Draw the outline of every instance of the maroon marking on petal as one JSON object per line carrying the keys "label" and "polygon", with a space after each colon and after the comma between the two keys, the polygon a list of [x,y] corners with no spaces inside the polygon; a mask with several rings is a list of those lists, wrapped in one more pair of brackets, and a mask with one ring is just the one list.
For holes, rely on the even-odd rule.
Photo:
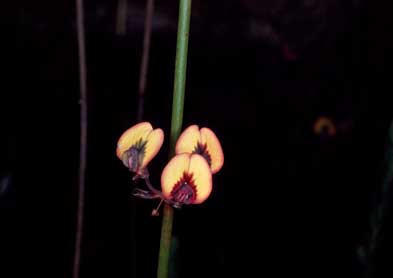
{"label": "maroon marking on petal", "polygon": [[197,192],[194,179],[193,178],[193,174],[184,172],[183,175],[177,182],[173,188],[171,192],[171,200],[177,203],[184,204],[190,204],[194,202],[197,196]]}
{"label": "maroon marking on petal", "polygon": [[207,149],[207,145],[206,144],[202,144],[199,142],[198,141],[197,145],[194,150],[193,153],[199,154],[205,158],[209,165],[210,167],[211,165],[211,156]]}
{"label": "maroon marking on petal", "polygon": [[145,150],[147,142],[140,139],[133,145],[127,150],[124,152],[123,157],[122,159],[125,166],[129,168],[132,172],[138,173],[141,170],[140,167],[143,161],[143,159],[145,155]]}

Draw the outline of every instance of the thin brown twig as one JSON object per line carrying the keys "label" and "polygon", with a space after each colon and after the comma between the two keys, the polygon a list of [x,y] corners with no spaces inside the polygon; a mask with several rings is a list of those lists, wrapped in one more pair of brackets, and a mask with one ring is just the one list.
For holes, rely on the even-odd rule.
{"label": "thin brown twig", "polygon": [[154,13],[154,0],[147,0],[146,7],[145,25],[144,30],[143,50],[141,63],[140,70],[140,74],[138,94],[139,98],[138,103],[137,122],[139,122],[143,119],[144,109],[144,98],[146,89],[147,75],[149,59],[150,44],[151,40],[152,26],[152,21]]}
{"label": "thin brown twig", "polygon": [[84,200],[85,190],[85,182],[87,158],[86,159],[87,151],[87,100],[86,71],[85,38],[83,8],[83,0],[76,0],[77,35],[79,60],[80,98],[79,102],[80,106],[80,158],[78,192],[76,237],[75,244],[75,251],[73,269],[73,278],[79,278],[81,255],[81,247],[83,231]]}
{"label": "thin brown twig", "polygon": [[117,11],[117,15],[116,20],[117,18],[116,27],[116,34],[119,36],[123,36],[126,34],[127,28],[127,11],[128,7],[127,0],[118,0]]}

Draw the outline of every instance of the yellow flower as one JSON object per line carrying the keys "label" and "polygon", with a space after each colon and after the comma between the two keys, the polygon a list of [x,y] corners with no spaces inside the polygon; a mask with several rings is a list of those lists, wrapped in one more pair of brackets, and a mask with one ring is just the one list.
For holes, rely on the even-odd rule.
{"label": "yellow flower", "polygon": [[212,190],[212,174],[209,166],[206,160],[200,154],[191,154],[185,153],[174,156],[169,162],[164,169],[161,176],[162,196],[177,208],[184,204],[199,204],[205,201],[209,196]]}
{"label": "yellow flower", "polygon": [[164,136],[162,129],[153,129],[152,125],[148,122],[142,122],[133,126],[123,133],[119,140],[118,140],[116,153],[118,158],[121,159],[125,166],[129,168],[133,172],[137,173],[139,175],[146,173],[146,168],[148,164],[157,154],[163,144]]}
{"label": "yellow flower", "polygon": [[220,143],[217,137],[214,132],[210,129],[205,127],[199,129],[198,125],[192,125],[185,129],[182,133],[179,138],[176,144],[176,154],[187,153],[192,153],[199,154],[205,158],[208,163],[213,174],[218,172],[222,167],[224,163],[224,156],[222,148]]}
{"label": "yellow flower", "polygon": [[322,135],[326,134],[330,136],[335,136],[337,132],[334,123],[330,118],[326,117],[319,117],[315,123],[314,126],[314,133],[317,135]]}

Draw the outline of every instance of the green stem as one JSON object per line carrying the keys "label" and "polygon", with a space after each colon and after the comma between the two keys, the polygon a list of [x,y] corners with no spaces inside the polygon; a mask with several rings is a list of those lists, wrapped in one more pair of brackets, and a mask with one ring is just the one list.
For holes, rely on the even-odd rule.
{"label": "green stem", "polygon": [[[170,157],[174,156],[175,148],[175,144],[180,134],[182,126],[186,79],[187,57],[189,32],[191,12],[191,6],[192,0],[179,0],[180,2],[179,8],[178,31],[177,38],[176,59],[174,85],[171,128],[170,139]],[[173,217],[173,210],[170,206],[166,205],[164,207],[160,246],[157,278],[168,278],[168,270],[172,231]]]}

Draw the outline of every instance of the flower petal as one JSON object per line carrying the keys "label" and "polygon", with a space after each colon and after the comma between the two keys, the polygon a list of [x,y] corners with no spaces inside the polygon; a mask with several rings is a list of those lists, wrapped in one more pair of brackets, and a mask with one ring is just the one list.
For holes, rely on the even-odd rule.
{"label": "flower petal", "polygon": [[189,167],[191,154],[184,153],[177,155],[171,159],[165,167],[162,173],[161,178],[162,193],[165,198],[171,198],[171,193],[174,187],[178,181],[182,179],[184,173],[187,173]]}
{"label": "flower petal", "polygon": [[198,125],[191,125],[182,132],[177,141],[176,146],[176,154],[187,153],[192,153],[201,139],[200,132]]}
{"label": "flower petal", "polygon": [[145,168],[150,161],[154,158],[160,149],[163,143],[164,139],[164,134],[162,129],[158,128],[150,132],[148,136],[147,137],[142,163],[140,167]]}
{"label": "flower petal", "polygon": [[140,140],[145,141],[147,137],[153,129],[151,124],[147,122],[142,122],[140,123],[135,125],[130,128],[124,132],[118,141],[117,146],[116,155],[121,159],[123,153],[126,151]]}
{"label": "flower petal", "polygon": [[220,143],[214,132],[210,129],[205,127],[200,130],[202,144],[206,144],[206,150],[209,155],[211,160],[210,163],[211,170],[213,174],[218,172],[222,167],[224,163],[224,156],[222,148]]}
{"label": "flower petal", "polygon": [[335,136],[336,134],[336,128],[333,121],[330,118],[326,117],[319,117],[315,123],[314,126],[314,133],[318,135],[320,135],[324,133],[325,131],[330,136]]}
{"label": "flower petal", "polygon": [[200,154],[190,154],[185,153],[177,155],[171,159],[164,169],[161,176],[161,183],[163,196],[168,199],[174,198],[172,194],[175,187],[185,181],[192,187],[195,192],[195,194],[192,204],[199,204],[205,201],[211,193],[212,189],[212,174],[209,166],[206,160]]}
{"label": "flower petal", "polygon": [[177,141],[176,146],[176,154],[185,153],[197,153],[202,155],[208,162],[211,168],[213,174],[218,172],[222,167],[224,163],[224,156],[222,148],[220,143],[217,137],[214,132],[210,129],[205,127],[200,129],[197,125],[192,125],[185,129],[182,133]]}
{"label": "flower petal", "polygon": [[196,188],[196,198],[193,204],[199,204],[203,202],[208,198],[211,193],[212,189],[212,174],[209,166],[206,160],[200,155],[196,154],[192,154],[190,159],[190,163],[188,172],[192,175],[194,180],[194,184]]}

